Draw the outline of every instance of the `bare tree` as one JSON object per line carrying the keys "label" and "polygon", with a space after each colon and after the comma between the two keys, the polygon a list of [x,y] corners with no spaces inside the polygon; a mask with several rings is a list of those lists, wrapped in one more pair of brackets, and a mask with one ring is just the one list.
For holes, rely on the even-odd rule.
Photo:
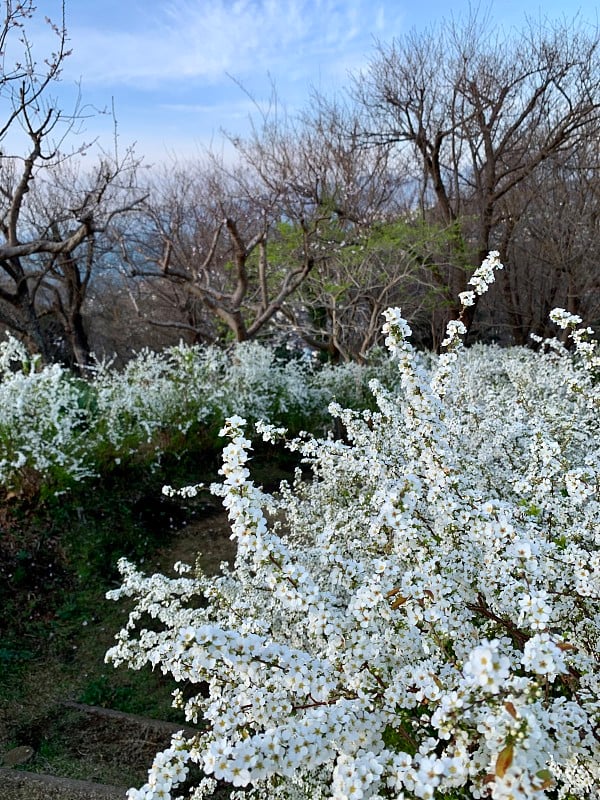
{"label": "bare tree", "polygon": [[181,298],[194,298],[239,341],[275,328],[327,353],[334,360],[362,357],[378,337],[383,309],[398,300],[417,314],[437,291],[428,271],[442,250],[440,228],[414,219],[410,196],[414,185],[392,148],[364,146],[360,119],[355,110],[315,95],[308,109],[293,119],[280,113],[275,102],[256,122],[248,138],[232,138],[238,157],[232,166],[211,155],[202,163],[170,165],[154,182],[143,223],[138,224],[137,247],[124,237],[124,255],[142,290],[152,282],[164,297],[171,286],[173,318],[148,319],[151,324],[188,333],[207,320],[197,315],[191,321]]}
{"label": "bare tree", "polygon": [[[59,25],[46,20],[56,42],[55,49],[41,60],[35,60],[34,49],[27,36],[27,28],[37,13],[33,0],[17,3],[6,0],[2,4],[4,17],[0,30],[0,51],[3,61],[3,70],[0,76],[0,97],[3,102],[4,116],[0,124],[0,320],[46,360],[52,360],[52,348],[44,318],[53,313],[69,343],[74,361],[82,365],[87,359],[88,349],[81,312],[98,250],[98,235],[104,233],[115,216],[131,209],[141,198],[134,185],[136,163],[130,151],[124,156],[101,154],[95,167],[86,173],[76,161],[78,156],[90,150],[91,144],[82,141],[74,148],[66,150],[70,137],[77,134],[81,113],[79,103],[69,115],[61,111],[51,94],[53,83],[60,79],[61,68],[69,54],[63,13]],[[14,62],[7,64],[8,53],[14,54]]]}
{"label": "bare tree", "polygon": [[[299,259],[285,263],[270,259],[270,244],[277,237],[284,213],[279,193],[263,181],[252,164],[242,160],[234,166],[227,165],[212,156],[201,163],[172,165],[155,179],[146,208],[146,216],[136,243],[125,242],[124,253],[134,276],[170,284],[194,298],[239,341],[252,338],[265,328],[314,267],[314,260],[305,246]],[[173,327],[184,327],[179,303],[179,311],[171,323]]]}
{"label": "bare tree", "polygon": [[498,311],[504,315],[512,334],[512,342],[527,344],[530,331],[543,336],[554,336],[557,330],[549,323],[548,315],[552,308],[559,306],[579,315],[593,326],[600,318],[600,266],[596,257],[600,243],[600,161],[595,137],[591,137],[575,151],[566,155],[558,154],[551,158],[524,183],[518,196],[507,211],[506,235],[506,250],[511,269],[499,277],[502,290]]}
{"label": "bare tree", "polygon": [[[365,140],[387,146],[392,143],[414,158],[421,185],[421,210],[426,219],[437,218],[455,229],[453,261],[448,283],[448,297],[456,297],[468,278],[468,266],[478,263],[499,242],[508,196],[514,194],[551,157],[575,152],[592,132],[598,130],[600,106],[598,56],[599,32],[574,23],[530,23],[519,33],[509,35],[493,30],[475,13],[463,24],[443,23],[440,28],[423,33],[411,33],[389,45],[380,45],[370,67],[356,79],[352,93],[365,110]],[[446,277],[433,271],[433,276],[441,281]]]}
{"label": "bare tree", "polygon": [[56,329],[56,337],[67,361],[82,368],[88,364],[91,350],[85,319],[85,305],[91,285],[104,271],[117,272],[115,221],[137,208],[145,196],[137,185],[139,161],[129,148],[121,158],[116,148],[114,153],[101,153],[90,169],[82,159],[63,161],[44,170],[32,184],[21,213],[21,230],[26,231],[34,241],[52,240],[58,243],[65,241],[73,224],[73,216],[84,213],[90,220],[85,238],[75,247],[57,252],[40,251],[22,260],[37,314],[46,332],[49,320]]}
{"label": "bare tree", "polygon": [[286,236],[271,241],[271,253],[276,248],[285,258],[300,259],[307,250],[315,264],[295,295],[281,309],[297,336],[333,360],[363,359],[368,349],[379,340],[383,312],[387,306],[400,303],[408,314],[422,321],[424,309],[438,292],[428,271],[444,254],[444,226],[426,225],[414,214],[414,181],[403,158],[392,145],[364,143],[363,122],[358,109],[337,99],[329,100],[315,93],[307,107],[296,119],[262,126],[243,146],[245,156],[281,199]]}

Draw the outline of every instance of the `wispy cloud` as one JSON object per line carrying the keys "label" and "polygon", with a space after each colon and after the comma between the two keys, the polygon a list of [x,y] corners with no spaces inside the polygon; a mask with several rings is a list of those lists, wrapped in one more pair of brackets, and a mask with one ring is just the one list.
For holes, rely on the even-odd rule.
{"label": "wispy cloud", "polygon": [[245,75],[269,72],[293,80],[307,79],[319,69],[325,73],[338,74],[340,62],[347,69],[366,57],[372,35],[381,34],[392,21],[386,18],[383,5],[367,0],[227,0],[172,0],[157,4],[148,4],[146,15],[127,19],[127,30],[123,27],[125,20],[112,19],[112,29],[76,25],[70,30],[75,52],[67,67],[69,73],[83,75],[87,84],[120,85],[152,88],[177,79],[218,83],[228,73],[243,79]]}
{"label": "wispy cloud", "polygon": [[257,103],[250,100],[246,101],[210,104],[208,103],[176,103],[164,102],[159,105],[159,109],[163,112],[167,113],[184,114],[192,116],[208,116],[213,117],[217,116],[221,119],[237,119],[248,116],[256,111]]}
{"label": "wispy cloud", "polygon": [[[467,13],[474,0],[428,0],[427,4],[406,0],[100,0],[66,0],[67,28],[73,53],[65,65],[61,81],[52,87],[57,104],[69,113],[76,103],[80,78],[86,111],[115,108],[121,142],[137,142],[139,152],[158,162],[162,153],[195,154],[204,146],[231,147],[221,130],[243,135],[264,109],[269,111],[274,89],[278,105],[291,114],[307,105],[310,85],[327,94],[349,85],[348,74],[362,69],[373,56],[374,38],[385,42],[414,26],[430,25],[450,13]],[[43,18],[59,18],[62,0],[35,0],[39,12],[27,27],[35,58],[41,63],[57,44]],[[539,14],[541,0],[482,0],[482,7],[490,6],[506,25],[520,19],[525,9]],[[113,130],[111,114],[101,114],[85,119],[85,137],[111,141]],[[544,13],[557,14],[564,12],[564,0],[543,0]],[[592,19],[597,19],[597,0],[578,0]]]}

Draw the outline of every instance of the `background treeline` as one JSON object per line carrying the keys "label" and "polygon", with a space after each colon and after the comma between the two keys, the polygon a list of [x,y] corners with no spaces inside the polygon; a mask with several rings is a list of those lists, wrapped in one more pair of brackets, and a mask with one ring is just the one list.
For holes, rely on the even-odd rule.
{"label": "background treeline", "polygon": [[18,38],[37,9],[27,3],[3,3],[2,51],[16,55],[1,73],[0,168],[0,324],[46,360],[85,368],[92,354],[116,354],[123,363],[144,346],[157,350],[175,343],[224,343],[258,338],[315,350],[331,361],[363,360],[369,348],[380,341],[381,312],[398,304],[414,326],[417,344],[437,349],[471,272],[490,249],[497,249],[508,266],[489,295],[469,310],[470,339],[525,345],[531,332],[548,336],[548,311],[560,305],[597,327],[600,316],[599,220],[600,108],[599,31],[581,21],[536,21],[506,32],[491,27],[478,15],[379,44],[363,72],[348,78],[347,92],[332,99],[314,92],[303,111],[291,117],[282,109],[274,92],[268,107],[258,105],[249,135],[227,137],[226,146],[193,159],[147,168],[132,149],[100,151],[77,138],[81,109],[58,110],[51,92],[67,54],[65,24],[53,22],[56,46],[46,60],[34,60],[26,37]]}

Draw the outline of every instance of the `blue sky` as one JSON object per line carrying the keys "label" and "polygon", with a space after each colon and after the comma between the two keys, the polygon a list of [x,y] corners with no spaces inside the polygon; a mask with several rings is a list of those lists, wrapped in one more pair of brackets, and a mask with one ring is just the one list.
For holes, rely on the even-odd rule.
{"label": "blue sky", "polygon": [[[423,0],[186,0],[66,0],[67,26],[73,55],[66,62],[59,91],[61,104],[67,104],[80,81],[83,102],[101,110],[114,104],[121,143],[136,143],[136,152],[151,162],[161,161],[169,154],[192,156],[210,143],[219,144],[222,128],[233,133],[244,133],[253,107],[249,94],[259,102],[266,101],[274,84],[280,103],[291,110],[305,105],[312,85],[328,94],[348,84],[348,74],[363,67],[372,55],[375,39],[385,42],[414,28],[424,28],[450,15],[459,16],[477,5],[505,27],[520,26],[525,16],[572,17],[578,10],[584,19],[597,23],[597,3],[589,0],[500,0],[485,2]],[[97,135],[110,146],[112,123],[108,117],[100,115],[87,121],[88,136]],[[55,19],[59,16],[60,0],[38,0],[38,12]],[[35,46],[41,48],[47,35],[42,29],[30,33]]]}

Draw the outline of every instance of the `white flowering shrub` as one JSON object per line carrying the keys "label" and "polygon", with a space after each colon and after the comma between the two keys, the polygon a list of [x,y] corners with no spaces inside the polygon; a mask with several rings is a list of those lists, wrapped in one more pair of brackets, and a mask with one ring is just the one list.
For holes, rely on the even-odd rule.
{"label": "white flowering shrub", "polygon": [[[311,378],[317,383],[323,394],[325,408],[333,399],[344,408],[351,408],[356,410],[376,407],[376,402],[370,387],[371,380],[377,378],[378,382],[390,389],[396,388],[398,384],[398,376],[396,363],[389,357],[388,352],[382,348],[375,347],[368,354],[363,363],[349,362],[338,364],[324,364],[319,370],[312,374]],[[427,359],[429,354],[415,353],[415,358],[419,360]]]}
{"label": "white flowering shrub", "polygon": [[215,379],[221,365],[217,359],[218,353],[212,349],[204,351],[200,348],[187,348],[179,346],[160,353],[144,349],[120,371],[108,365],[98,365],[93,380],[93,386],[97,399],[98,428],[97,435],[98,446],[102,449],[102,442],[118,458],[136,454],[142,445],[149,446],[159,456],[161,451],[160,434],[167,431],[186,433],[194,423],[204,422],[212,410],[211,404],[219,395],[219,381]]}
{"label": "white flowering shrub", "polygon": [[160,353],[144,350],[119,371],[109,363],[96,363],[88,380],[76,379],[60,365],[43,366],[14,339],[9,338],[0,348],[0,488],[18,495],[27,482],[32,490],[62,491],[72,483],[132,462],[156,466],[166,451],[179,456],[186,450],[219,445],[218,432],[227,417],[240,412],[251,423],[262,419],[294,431],[307,430],[322,433],[332,425],[326,406],[334,397],[355,407],[365,406],[367,377],[376,370],[384,377],[390,373],[389,363],[379,358],[375,365],[318,368],[297,360],[281,361],[271,348],[250,341],[226,351],[218,348],[180,345]]}
{"label": "white flowering shrub", "polygon": [[[331,406],[346,428],[347,442],[306,437],[288,443],[312,464],[314,479],[282,487],[278,498],[264,494],[249,478],[251,447],[242,417],[234,416],[224,425],[223,484],[212,488],[228,510],[238,555],[232,568],[213,578],[179,564],[177,578],[144,574],[122,560],[123,585],[108,596],[134,598],[134,610],[106,659],[138,669],[149,664],[174,677],[174,703],[199,730],[195,737],[174,736],[171,747],[156,757],[144,787],[128,791],[130,800],[209,796],[221,780],[233,786],[233,797],[356,800],[363,798],[495,798],[597,798],[600,791],[600,500],[600,388],[597,381],[598,353],[588,331],[574,330],[575,356],[558,347],[536,354],[523,349],[461,348],[462,321],[449,325],[445,355],[428,371],[407,342],[410,330],[397,309],[386,311],[385,334],[402,383],[402,400],[373,381],[376,411],[350,412]],[[475,278],[476,291],[492,277],[498,254],[491,254]],[[577,319],[556,311],[555,320],[567,328],[579,325]],[[267,441],[283,432],[263,423],[259,428]]]}
{"label": "white flowering shrub", "polygon": [[89,427],[89,409],[85,403],[81,383],[73,378],[70,373],[59,365],[41,368],[35,357],[31,357],[20,343],[11,336],[0,344],[0,485],[10,492],[36,491],[42,482],[78,481],[93,474],[94,466],[86,433]]}
{"label": "white flowering shrub", "polygon": [[273,349],[254,342],[246,342],[226,351],[216,347],[178,346],[159,353],[144,350],[121,371],[99,364],[93,383],[97,398],[98,424],[97,439],[99,450],[103,439],[109,453],[120,459],[150,449],[159,459],[165,445],[165,438],[175,438],[175,447],[183,448],[192,444],[200,429],[204,430],[210,443],[210,430],[214,431],[213,440],[227,417],[241,411],[250,422],[262,419],[297,430],[304,428],[324,429],[328,417],[327,404],[331,401],[333,388],[321,384],[312,367],[294,360],[284,362],[276,358]]}
{"label": "white flowering shrub", "polygon": [[226,369],[226,377],[223,383],[223,396],[221,404],[221,421],[237,413],[244,416],[248,421],[268,420],[277,425],[293,424],[297,430],[325,417],[327,405],[332,395],[324,390],[314,378],[314,370],[310,365],[293,359],[286,361],[277,358],[275,349],[250,341],[239,344],[230,352]]}

